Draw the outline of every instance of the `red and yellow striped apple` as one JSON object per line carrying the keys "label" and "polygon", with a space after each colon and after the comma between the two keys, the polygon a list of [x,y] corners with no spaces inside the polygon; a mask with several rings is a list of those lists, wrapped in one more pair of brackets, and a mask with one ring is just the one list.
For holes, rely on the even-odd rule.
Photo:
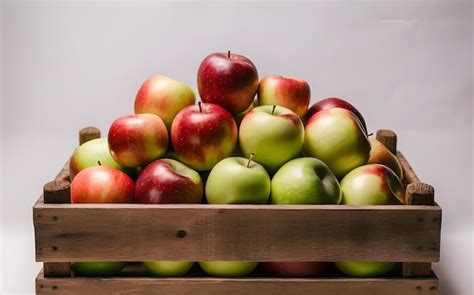
{"label": "red and yellow striped apple", "polygon": [[299,116],[303,117],[307,111],[310,100],[310,86],[306,81],[296,78],[284,77],[277,75],[273,76],[268,76],[264,78],[259,82],[258,91],[258,101],[259,105],[279,105],[287,108],[291,110]]}
{"label": "red and yellow striped apple", "polygon": [[217,104],[223,107],[233,114],[237,114],[245,110],[252,102],[257,91],[258,83],[258,74],[255,65],[247,57],[230,52],[224,53],[214,53],[206,57],[202,62],[198,70],[197,79],[198,88],[200,96],[203,102]]}
{"label": "red and yellow striped apple", "polygon": [[319,276],[323,273],[326,268],[328,263],[324,262],[263,262],[262,264],[265,270],[269,272],[274,275],[284,277],[304,277]]}
{"label": "red and yellow striped apple", "polygon": [[73,179],[76,174],[82,170],[89,167],[96,166],[100,165],[124,171],[125,172],[129,172],[129,169],[115,161],[110,154],[108,145],[107,138],[97,138],[84,143],[75,150],[70,160],[69,165],[69,170],[71,179]]}
{"label": "red and yellow striped apple", "polygon": [[403,171],[400,163],[397,157],[387,148],[381,142],[374,138],[370,136],[369,140],[371,144],[371,148],[370,155],[369,159],[367,163],[370,164],[381,164],[391,168],[400,179],[403,179]]}
{"label": "red and yellow striped apple", "polygon": [[319,111],[334,108],[341,108],[346,109],[354,113],[354,115],[358,118],[365,133],[367,134],[367,129],[365,121],[361,113],[351,104],[343,99],[334,97],[330,97],[322,100],[318,102],[311,106],[307,112],[305,117],[306,121]]}
{"label": "red and yellow striped apple", "polygon": [[134,108],[136,114],[145,113],[149,113],[157,115],[163,120],[168,130],[170,130],[172,122],[177,113],[186,106],[193,105],[195,102],[195,95],[192,89],[183,83],[179,81],[163,76],[158,75],[148,78],[142,85],[136,95]]}
{"label": "red and yellow striped apple", "polygon": [[74,178],[71,183],[71,203],[130,203],[133,201],[134,183],[130,177],[122,171],[107,167],[101,166],[97,166],[87,168],[79,172]]}
{"label": "red and yellow striped apple", "polygon": [[304,140],[304,128],[301,120],[298,115],[286,108],[281,106],[273,106],[268,105],[256,107],[243,118],[240,126],[239,141],[242,150],[246,157],[253,153],[255,161],[261,164],[271,173],[273,173],[286,162],[298,156],[299,156]]}
{"label": "red and yellow striped apple", "polygon": [[401,182],[397,175],[388,167],[380,164],[369,164],[357,168],[348,173],[341,181],[341,188],[343,195],[342,204],[351,205],[388,205],[405,204],[405,191]]}
{"label": "red and yellow striped apple", "polygon": [[114,121],[109,129],[108,138],[108,142],[111,155],[116,162],[128,167],[136,167],[143,166],[154,160],[164,156],[167,150],[168,144],[168,132],[163,121],[159,116],[152,114],[136,114],[119,118]]}
{"label": "red and yellow striped apple", "polygon": [[172,124],[171,133],[171,140],[174,150],[178,156],[179,160],[194,169],[201,171],[209,170],[222,159],[231,155],[235,148],[238,134],[237,126],[231,114],[219,105],[207,103],[199,103],[199,105],[189,106],[180,111],[175,118]]}
{"label": "red and yellow striped apple", "polygon": [[317,158],[325,162],[336,176],[336,177],[341,178],[350,171],[359,166],[366,164],[369,158],[370,150],[370,144],[366,135],[358,119],[351,111],[341,108],[332,108],[317,112],[307,121],[305,129],[304,151],[305,155]]}
{"label": "red and yellow striped apple", "polygon": [[160,159],[148,164],[140,174],[136,182],[135,189],[134,200],[136,203],[155,204],[184,203],[201,203],[203,195],[203,184],[200,176],[197,172],[176,160],[168,159]]}

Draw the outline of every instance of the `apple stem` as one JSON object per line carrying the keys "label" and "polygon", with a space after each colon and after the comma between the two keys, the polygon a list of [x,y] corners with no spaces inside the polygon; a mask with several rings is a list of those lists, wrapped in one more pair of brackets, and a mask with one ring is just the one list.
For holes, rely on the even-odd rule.
{"label": "apple stem", "polygon": [[229,49],[227,52],[228,58],[230,58],[231,51]]}
{"label": "apple stem", "polygon": [[199,100],[198,104],[200,112],[202,113],[202,102],[200,101]]}
{"label": "apple stem", "polygon": [[101,161],[99,159],[97,162],[99,166],[102,166]]}
{"label": "apple stem", "polygon": [[247,166],[245,167],[249,168],[250,166],[250,164],[254,156],[254,153],[251,153],[249,156]]}
{"label": "apple stem", "polygon": [[273,115],[276,108],[276,105],[273,105],[272,112],[271,114]]}
{"label": "apple stem", "polygon": [[371,133],[367,135],[369,137],[373,135],[373,133]]}

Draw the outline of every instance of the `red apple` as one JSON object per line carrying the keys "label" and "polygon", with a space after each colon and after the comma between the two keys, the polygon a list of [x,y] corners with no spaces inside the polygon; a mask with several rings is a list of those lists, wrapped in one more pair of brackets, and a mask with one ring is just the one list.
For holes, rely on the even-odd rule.
{"label": "red apple", "polygon": [[265,270],[269,272],[274,275],[285,277],[301,277],[320,276],[327,266],[327,262],[264,262],[262,264]]}
{"label": "red apple", "polygon": [[288,108],[301,117],[303,117],[307,111],[310,100],[310,86],[306,81],[295,78],[284,77],[277,75],[275,76],[269,76],[262,79],[259,84],[258,89],[258,101],[259,105],[279,105]]}
{"label": "red apple", "polygon": [[108,137],[108,142],[111,155],[116,162],[128,167],[136,167],[143,166],[154,160],[164,156],[167,150],[168,142],[168,133],[165,125],[163,121],[159,116],[152,114],[137,114],[122,117],[115,120],[109,130]]}
{"label": "red apple", "polygon": [[318,102],[311,106],[307,112],[305,117],[306,121],[310,119],[313,115],[322,110],[334,108],[341,108],[346,109],[354,113],[354,114],[360,122],[366,134],[367,134],[367,129],[365,121],[362,115],[353,105],[346,101],[342,99],[334,97],[330,97],[322,100]]}
{"label": "red apple", "polygon": [[134,187],[134,182],[127,174],[119,170],[103,166],[93,166],[80,171],[74,178],[71,184],[71,203],[130,203],[133,201]]}
{"label": "red apple", "polygon": [[135,188],[134,199],[136,203],[156,204],[183,203],[201,203],[203,195],[203,184],[198,173],[185,165],[175,160],[169,159],[160,159],[148,164],[138,177]]}
{"label": "red apple", "polygon": [[210,170],[219,161],[231,155],[235,148],[238,134],[237,126],[231,114],[223,108],[215,104],[199,103],[199,106],[188,106],[178,113],[172,124],[171,133],[171,141],[174,149],[180,161],[194,169],[201,171]]}
{"label": "red apple", "polygon": [[223,107],[233,114],[237,114],[248,108],[254,99],[258,86],[258,74],[255,66],[247,57],[230,52],[224,53],[215,53],[208,56],[203,60],[198,70],[197,81],[199,93],[203,102],[217,104]]}
{"label": "red apple", "polygon": [[173,79],[159,75],[148,78],[141,86],[136,95],[134,108],[136,113],[151,113],[160,116],[169,130],[170,130],[172,121],[176,115],[182,108],[195,103],[195,95],[192,89],[183,83]]}

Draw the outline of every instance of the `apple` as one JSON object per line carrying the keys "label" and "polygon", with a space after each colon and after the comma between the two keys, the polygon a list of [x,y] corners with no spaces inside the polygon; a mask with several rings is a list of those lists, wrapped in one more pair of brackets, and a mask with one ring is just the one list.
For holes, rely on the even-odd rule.
{"label": "apple", "polygon": [[214,53],[206,57],[202,62],[198,70],[197,79],[198,88],[200,96],[203,102],[217,104],[223,107],[233,114],[237,114],[247,109],[254,99],[258,86],[258,75],[256,67],[247,57],[227,51],[227,53]]}
{"label": "apple", "polygon": [[355,261],[343,261],[341,262],[335,262],[336,268],[343,273],[349,276],[356,277],[373,277],[382,276],[394,269],[397,263],[395,262],[377,262]]}
{"label": "apple", "polygon": [[361,113],[351,104],[343,99],[334,97],[330,97],[322,100],[318,102],[311,106],[307,112],[305,117],[307,122],[313,115],[322,110],[334,108],[341,108],[346,109],[352,112],[356,116],[360,123],[365,133],[367,134],[367,129],[365,121]]}
{"label": "apple", "polygon": [[231,155],[236,145],[238,133],[237,126],[231,114],[219,105],[199,102],[197,106],[189,106],[180,111],[173,121],[171,131],[171,141],[174,149],[180,161],[194,169],[201,171],[209,170],[222,159]]}
{"label": "apple", "polygon": [[235,261],[203,261],[199,263],[200,267],[210,276],[223,277],[239,277],[246,276],[253,272],[256,268],[259,262]]}
{"label": "apple", "polygon": [[320,276],[326,268],[328,263],[324,262],[263,262],[262,265],[266,271],[272,274],[277,276],[288,277],[303,277]]}
{"label": "apple", "polygon": [[307,121],[305,129],[304,150],[305,155],[317,158],[325,162],[337,178],[341,178],[350,171],[359,166],[366,164],[369,158],[370,150],[370,144],[366,135],[358,119],[351,111],[341,108],[333,108],[320,111],[315,114]]}
{"label": "apple", "polygon": [[388,205],[405,204],[405,191],[401,182],[397,175],[388,167],[380,164],[370,164],[356,168],[346,175],[341,181],[341,188],[343,196],[342,200],[342,204],[351,205]]}
{"label": "apple", "polygon": [[371,144],[371,149],[369,159],[367,163],[370,164],[382,164],[388,167],[394,171],[397,176],[401,179],[403,179],[403,171],[400,163],[397,157],[387,148],[381,142],[374,138],[370,136],[369,140]]}
{"label": "apple", "polygon": [[136,167],[143,166],[154,160],[164,156],[167,150],[168,142],[168,133],[165,125],[163,121],[159,116],[152,114],[136,114],[118,118],[112,124],[109,130],[108,137],[108,141],[110,152],[114,160],[123,165],[129,167]]}
{"label": "apple", "polygon": [[147,262],[143,262],[143,264],[146,269],[151,275],[165,277],[176,277],[185,275],[191,268],[194,262],[184,261],[149,261]]}
{"label": "apple", "polygon": [[275,174],[272,179],[271,194],[271,203],[276,204],[339,204],[341,201],[341,190],[338,181],[326,164],[315,158],[305,157],[291,160],[283,165]]}
{"label": "apple", "polygon": [[80,276],[95,277],[110,276],[114,276],[121,272],[121,270],[125,267],[126,263],[124,262],[76,262],[71,264],[71,268],[76,274]]}
{"label": "apple", "polygon": [[241,112],[235,115],[234,114],[234,118],[236,122],[237,126],[240,126],[240,124],[243,118],[248,113],[256,107],[258,106],[258,104],[257,100],[254,100],[250,106],[248,108]]}
{"label": "apple", "polygon": [[305,81],[297,78],[285,77],[278,75],[273,76],[267,76],[260,81],[257,92],[259,105],[279,105],[287,108],[291,110],[299,116],[303,117],[307,111],[310,100],[310,85]]}
{"label": "apple", "polygon": [[239,142],[244,155],[247,157],[254,153],[254,160],[262,165],[271,173],[273,173],[286,162],[298,156],[299,156],[304,140],[304,126],[298,115],[284,107],[274,105],[258,106],[248,113],[242,120],[239,131]]}
{"label": "apple", "polygon": [[73,179],[76,174],[82,170],[89,167],[96,166],[100,165],[124,171],[125,172],[131,172],[126,167],[116,162],[112,157],[109,151],[108,143],[106,138],[97,138],[84,143],[77,148],[74,152],[69,162],[69,166],[70,178]]}
{"label": "apple", "polygon": [[271,183],[270,178],[264,167],[257,163],[241,157],[232,157],[221,160],[218,164],[216,164],[208,176],[205,189],[207,202],[210,204],[267,204],[270,195]]}
{"label": "apple", "polygon": [[170,130],[172,122],[177,113],[186,106],[193,105],[195,102],[195,95],[192,89],[183,83],[179,81],[163,76],[158,75],[148,78],[142,85],[136,95],[134,108],[136,114],[145,113],[149,113],[157,115],[163,120],[168,130]]}
{"label": "apple", "polygon": [[201,178],[197,172],[176,160],[170,159],[160,159],[148,164],[141,173],[136,181],[134,199],[135,203],[150,204],[155,204],[186,203],[190,204],[202,202],[203,190],[203,186]]}
{"label": "apple", "polygon": [[134,183],[132,179],[125,173],[119,170],[103,166],[93,166],[85,169],[79,172],[74,178],[71,183],[71,203],[131,203],[133,199]]}

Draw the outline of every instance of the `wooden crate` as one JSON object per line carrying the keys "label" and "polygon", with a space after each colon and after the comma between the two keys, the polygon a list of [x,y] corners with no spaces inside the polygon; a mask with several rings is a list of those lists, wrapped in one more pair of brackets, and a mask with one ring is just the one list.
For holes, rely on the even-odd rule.
{"label": "wooden crate", "polygon": [[[397,152],[404,171],[409,205],[369,206],[323,205],[171,205],[109,204],[70,204],[69,178],[67,164],[53,182],[45,184],[44,193],[33,206],[36,249],[36,260],[45,266],[36,279],[37,294],[289,294],[365,294],[437,294],[438,279],[431,270],[431,262],[439,261],[440,249],[441,209],[434,201],[434,192],[432,187],[420,181],[402,154]],[[141,269],[127,269],[119,277],[103,278],[75,277],[70,268],[70,261],[145,261],[149,260],[188,260],[193,261],[214,260],[285,261],[332,261],[353,260],[401,262],[401,267],[385,278],[348,278],[336,273],[317,278],[279,278],[260,273],[244,278],[215,278],[206,276],[197,270],[181,278],[151,278]],[[396,151],[396,134],[383,130],[376,135],[389,149]],[[101,135],[95,128],[81,130],[80,143]]]}

